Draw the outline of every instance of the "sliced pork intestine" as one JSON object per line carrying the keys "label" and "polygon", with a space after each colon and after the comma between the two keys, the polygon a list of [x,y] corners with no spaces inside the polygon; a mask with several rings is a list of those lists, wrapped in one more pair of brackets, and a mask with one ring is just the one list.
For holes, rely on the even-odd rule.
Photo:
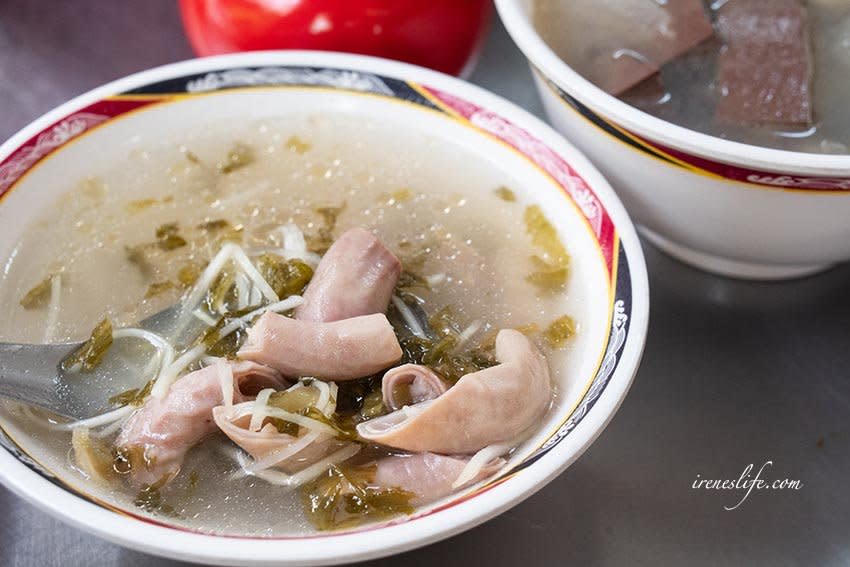
{"label": "sliced pork intestine", "polygon": [[472,454],[487,446],[516,439],[545,413],[551,402],[551,385],[549,369],[543,356],[527,337],[515,330],[501,330],[496,338],[496,358],[501,363],[496,366],[465,375],[451,388],[436,399],[409,406],[358,425],[357,430],[364,439],[391,447],[413,452],[431,452],[445,454]]}
{"label": "sliced pork intestine", "polygon": [[401,271],[401,263],[373,234],[361,228],[355,228],[349,230],[339,237],[328,250],[320,262],[313,277],[304,294],[304,302],[295,312],[295,319],[317,322],[329,322],[378,313],[385,313]]}
{"label": "sliced pork intestine", "polygon": [[274,369],[249,361],[232,362],[220,362],[190,373],[175,382],[163,398],[150,397],[140,409],[133,414],[123,426],[115,442],[116,447],[125,450],[142,450],[147,465],[141,467],[138,462],[130,473],[136,483],[152,484],[167,476],[174,476],[179,470],[186,453],[204,438],[216,430],[212,409],[225,403],[219,364],[229,365],[233,381],[233,402],[239,403],[252,399],[263,388],[281,389],[287,386],[285,379]]}
{"label": "sliced pork intestine", "polygon": [[384,314],[366,315],[328,323],[296,320],[274,313],[264,313],[249,331],[247,340],[239,352],[239,358],[265,364],[276,369],[286,376],[310,376],[325,380],[349,380],[371,375],[397,363],[402,358],[402,351],[392,327]]}
{"label": "sliced pork intestine", "polygon": [[[215,425],[238,446],[253,457],[256,470],[263,470],[267,468],[275,468],[290,474],[297,472],[345,446],[347,442],[341,440],[328,433],[314,432],[302,428],[298,436],[281,433],[270,423],[264,423],[259,431],[250,431],[251,414],[241,415],[235,413],[229,408],[221,406],[213,410]],[[286,453],[285,458],[278,459],[277,457]],[[265,460],[271,464],[264,464]]]}
{"label": "sliced pork intestine", "polygon": [[[469,457],[447,456],[426,452],[407,455],[395,455],[383,458],[376,462],[375,485],[385,488],[396,488],[410,492],[417,496],[412,502],[415,506],[443,498],[461,487],[452,487],[469,462]],[[505,464],[504,459],[498,458],[488,463],[468,482],[464,486],[477,482],[493,474]]]}
{"label": "sliced pork intestine", "polygon": [[[447,391],[447,385],[435,372],[426,366],[414,364],[405,364],[387,371],[383,376],[382,383],[383,400],[386,407],[392,410],[399,410],[405,405],[421,403],[438,397]],[[405,395],[400,391],[406,389]]]}

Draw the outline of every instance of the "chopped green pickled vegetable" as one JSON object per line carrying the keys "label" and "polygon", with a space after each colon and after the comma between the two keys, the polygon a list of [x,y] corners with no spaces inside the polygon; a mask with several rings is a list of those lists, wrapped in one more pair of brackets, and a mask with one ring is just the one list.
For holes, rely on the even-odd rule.
{"label": "chopped green pickled vegetable", "polygon": [[[304,387],[274,393],[269,397],[268,405],[292,413],[312,418],[333,428],[340,438],[352,441],[361,441],[355,430],[355,424],[352,420],[333,413],[330,417],[323,414],[315,405],[320,396],[318,388],[305,385]],[[295,424],[279,418],[272,418],[268,420],[277,428],[279,432],[297,436],[300,428]]]}
{"label": "chopped green pickled vegetable", "polygon": [[333,243],[334,239],[333,235],[339,216],[346,208],[346,203],[344,202],[340,205],[335,207],[331,206],[322,207],[318,207],[314,210],[322,219],[322,225],[318,230],[315,236],[309,237],[309,246],[312,251],[323,255],[330,247]]}
{"label": "chopped green pickled vegetable", "polygon": [[516,197],[514,192],[505,186],[499,186],[494,192],[496,196],[504,201],[509,202],[516,202]]}
{"label": "chopped green pickled vegetable", "polygon": [[445,306],[428,319],[429,325],[434,333],[440,337],[445,337],[451,335],[456,335],[461,332],[461,328],[455,318],[454,309],[450,306]]}
{"label": "chopped green pickled vegetable", "polygon": [[27,310],[32,310],[46,306],[50,299],[52,287],[52,278],[55,276],[49,276],[29,290],[20,301],[20,305]]}
{"label": "chopped green pickled vegetable", "polygon": [[148,257],[148,250],[151,246],[146,244],[140,244],[142,245],[130,246],[126,246],[125,249],[126,258],[128,262],[136,266],[144,276],[149,276],[152,270],[152,266]]}
{"label": "chopped green pickled vegetable", "polygon": [[154,381],[152,380],[145,384],[142,388],[131,389],[111,397],[108,400],[111,405],[124,406],[128,405],[138,407],[142,405],[150,394]]}
{"label": "chopped green pickled vegetable", "polygon": [[243,329],[238,329],[225,337],[220,338],[218,333],[228,319],[223,317],[220,324],[215,327],[208,329],[203,342],[207,347],[206,353],[211,356],[226,358],[231,360],[237,358],[237,353],[247,338],[247,334]]}
{"label": "chopped green pickled vegetable", "polygon": [[317,420],[331,427],[336,433],[336,437],[346,440],[356,442],[363,442],[356,429],[356,422],[349,417],[344,417],[334,412],[330,417],[325,415],[315,407],[310,407],[300,413],[308,417]]}
{"label": "chopped green pickled vegetable", "polygon": [[400,339],[399,343],[402,349],[403,354],[401,364],[423,364],[424,356],[434,347],[434,341],[429,339],[413,336],[409,336]]}
{"label": "chopped green pickled vegetable", "polygon": [[291,390],[278,392],[274,392],[270,397],[268,403],[269,406],[293,413],[297,413],[305,410],[311,407],[314,407],[319,398],[319,391],[314,387],[305,386]]}
{"label": "chopped green pickled vegetable", "polygon": [[313,269],[308,265],[299,259],[285,260],[281,257],[267,252],[259,257],[257,263],[258,270],[276,293],[281,300],[293,295],[300,294],[309,283],[313,275]]}
{"label": "chopped green pickled vegetable", "polygon": [[160,226],[156,228],[155,233],[156,238],[160,239],[166,236],[172,235],[176,235],[179,231],[179,227],[178,223],[174,222],[175,223],[167,223]]}
{"label": "chopped green pickled vegetable", "polygon": [[432,369],[451,383],[455,383],[464,376],[490,367],[495,365],[495,362],[483,356],[473,356],[471,353],[461,355],[449,356],[439,363],[434,365]]}
{"label": "chopped green pickled vegetable", "polygon": [[[314,406],[319,397],[318,389],[307,387],[272,394],[268,405],[321,422],[334,430],[335,436],[339,439],[357,443],[365,443],[356,430],[356,425],[369,418],[361,414],[353,415],[343,415],[333,412],[329,417]],[[298,436],[302,428],[297,424],[282,418],[267,418],[267,422],[273,425],[280,433],[294,436]],[[369,417],[377,416],[380,412],[373,415],[370,413]]]}
{"label": "chopped green pickled vegetable", "polygon": [[78,367],[84,372],[90,372],[100,364],[106,355],[113,342],[113,336],[112,325],[108,319],[103,319],[95,328],[92,333],[90,338],[84,343],[70,356],[62,362],[62,370],[69,371]]}
{"label": "chopped green pickled vegetable", "polygon": [[424,289],[430,289],[430,286],[425,278],[411,271],[403,270],[400,275],[396,286],[399,290],[403,290],[415,288]]}
{"label": "chopped green pickled vegetable", "polygon": [[415,194],[411,190],[407,188],[403,188],[396,191],[391,194],[393,198],[396,202],[405,202],[410,200],[414,198]]}
{"label": "chopped green pickled vegetable", "polygon": [[123,406],[131,404],[136,398],[140,390],[141,389],[135,388],[137,389],[131,389],[112,396],[108,400],[109,404],[119,406]]}
{"label": "chopped green pickled vegetable", "polygon": [[204,302],[211,313],[215,313],[220,311],[232,297],[231,291],[235,291],[235,272],[231,270],[226,270],[221,273],[211,287]]}
{"label": "chopped green pickled vegetable", "polygon": [[451,383],[455,383],[466,374],[478,371],[496,365],[495,361],[481,347],[458,353],[453,352],[457,339],[455,335],[447,335],[438,341],[411,336],[403,338],[399,341],[403,352],[402,363],[408,363],[424,365],[429,367]]}
{"label": "chopped green pickled vegetable", "polygon": [[179,228],[178,223],[168,223],[157,228],[156,231],[157,246],[162,250],[169,251],[177,249],[187,245],[187,241],[178,234]]}
{"label": "chopped green pickled vegetable", "polygon": [[166,502],[161,493],[162,489],[171,478],[166,474],[154,483],[149,485],[147,484],[143,485],[136,497],[134,503],[137,507],[151,513],[159,513],[168,516],[177,516],[176,512],[174,508]]}
{"label": "chopped green pickled vegetable", "polygon": [[332,467],[316,479],[301,488],[301,497],[307,517],[316,528],[323,531],[348,528],[370,521],[382,520],[402,514],[411,514],[414,510],[411,501],[415,498],[415,494],[396,488],[378,488],[369,485],[374,481],[375,467],[354,467],[341,465]]}
{"label": "chopped green pickled vegetable", "polygon": [[141,212],[148,209],[153,206],[157,204],[157,199],[151,198],[147,198],[145,199],[135,200],[128,203],[126,209],[128,213],[133,214]]}
{"label": "chopped green pickled vegetable", "polygon": [[249,165],[255,161],[255,156],[252,148],[242,143],[237,142],[230,150],[227,155],[224,163],[219,165],[219,171],[225,175]]}
{"label": "chopped green pickled vegetable", "polygon": [[346,203],[344,202],[338,206],[332,206],[318,207],[314,210],[322,217],[325,227],[329,230],[334,230],[339,216],[346,208]]}
{"label": "chopped green pickled vegetable", "polygon": [[543,336],[547,343],[553,348],[562,348],[566,345],[567,341],[575,335],[575,321],[570,317],[565,315],[552,322],[543,332]]}
{"label": "chopped green pickled vegetable", "polygon": [[214,242],[215,248],[220,248],[224,243],[228,242],[241,243],[244,236],[244,228],[242,225],[238,225],[219,231],[216,235]]}
{"label": "chopped green pickled vegetable", "polygon": [[478,348],[483,351],[488,352],[492,352],[495,348],[495,344],[498,333],[498,329],[493,329],[484,335],[480,341]]}
{"label": "chopped green pickled vegetable", "polygon": [[364,420],[373,418],[384,414],[388,411],[383,402],[383,393],[380,387],[367,395],[363,401],[363,405],[359,413],[360,417]]}
{"label": "chopped green pickled vegetable", "polygon": [[217,342],[207,349],[207,353],[211,356],[226,358],[232,360],[237,358],[237,353],[247,338],[247,334],[243,331],[237,330]]}
{"label": "chopped green pickled vegetable", "polygon": [[279,418],[267,418],[267,421],[275,427],[279,433],[289,435],[294,437],[298,436],[301,428],[298,424]]}
{"label": "chopped green pickled vegetable", "polygon": [[156,458],[150,456],[144,446],[134,445],[123,447],[115,447],[113,450],[113,468],[116,473],[123,475],[128,474],[135,470],[150,470],[156,465]]}
{"label": "chopped green pickled vegetable", "polygon": [[458,342],[465,327],[458,322],[452,306],[445,306],[428,318],[428,337],[413,336],[405,328],[396,332],[402,351],[401,365],[407,363],[427,366],[451,383],[455,383],[466,374],[472,373],[496,365],[492,352],[495,342],[495,332],[488,333],[477,346],[466,346],[458,349]]}
{"label": "chopped green pickled vegetable", "polygon": [[566,284],[569,274],[568,268],[564,267],[559,267],[547,264],[537,256],[531,258],[532,262],[537,266],[536,270],[532,272],[526,277],[526,281],[534,285],[544,291],[559,291],[563,289]]}
{"label": "chopped green pickled vegetable", "polygon": [[229,241],[238,243],[242,241],[244,229],[242,225],[233,226],[227,220],[221,219],[217,219],[204,222],[196,227],[203,231],[209,236],[213,236],[211,243],[214,248],[220,248],[224,243]]}
{"label": "chopped green pickled vegetable", "polygon": [[381,194],[380,200],[389,205],[406,202],[414,198],[415,194],[408,188],[403,188],[388,194],[387,193]]}
{"label": "chopped green pickled vegetable", "polygon": [[198,225],[197,229],[198,228],[204,231],[211,232],[219,231],[220,230],[231,227],[229,221],[222,219],[216,219],[212,220],[206,221]]}
{"label": "chopped green pickled vegetable", "polygon": [[526,223],[528,233],[532,236],[532,243],[543,250],[547,256],[546,260],[557,265],[567,266],[569,263],[569,256],[559,238],[556,229],[547,219],[538,205],[532,205],[526,208],[524,219]]}
{"label": "chopped green pickled vegetable", "polygon": [[457,338],[455,335],[447,334],[438,341],[432,344],[431,348],[424,354],[422,361],[425,365],[433,367],[444,361],[450,354],[457,344]]}
{"label": "chopped green pickled vegetable", "polygon": [[180,268],[177,273],[177,279],[180,284],[185,287],[191,287],[198,279],[202,271],[201,267],[194,263],[188,263]]}
{"label": "chopped green pickled vegetable", "polygon": [[247,333],[244,329],[240,328],[223,338],[219,335],[222,328],[237,318],[242,317],[255,310],[258,306],[248,306],[242,309],[230,312],[226,312],[224,316],[220,318],[214,326],[208,328],[195,339],[194,345],[205,345],[207,354],[213,356],[233,359],[237,358],[238,351],[247,338]]}
{"label": "chopped green pickled vegetable", "polygon": [[426,244],[415,245],[407,240],[403,240],[398,244],[399,253],[399,257],[405,270],[411,273],[421,271],[432,250],[430,246]]}
{"label": "chopped green pickled vegetable", "polygon": [[74,459],[78,467],[91,477],[102,482],[108,482],[114,475],[112,455],[109,445],[105,440],[91,437],[89,429],[84,428],[73,429],[72,438],[72,446],[74,454]]}
{"label": "chopped green pickled vegetable", "polygon": [[338,383],[337,402],[337,413],[344,415],[351,415],[358,414],[362,409],[368,396],[381,387],[381,375],[376,375],[355,380],[342,381]]}
{"label": "chopped green pickled vegetable", "polygon": [[531,235],[533,244],[544,252],[543,257],[534,256],[530,259],[534,265],[534,271],[525,279],[543,291],[560,291],[566,283],[569,273],[570,258],[559,238],[556,229],[547,219],[538,205],[527,206],[524,217],[527,228],[527,232]]}
{"label": "chopped green pickled vegetable", "polygon": [[293,135],[285,142],[285,148],[298,154],[303,154],[310,150],[312,146],[310,143],[305,141],[299,137]]}
{"label": "chopped green pickled vegetable", "polygon": [[145,295],[145,299],[154,298],[175,288],[175,286],[172,282],[168,281],[153,282],[148,288]]}

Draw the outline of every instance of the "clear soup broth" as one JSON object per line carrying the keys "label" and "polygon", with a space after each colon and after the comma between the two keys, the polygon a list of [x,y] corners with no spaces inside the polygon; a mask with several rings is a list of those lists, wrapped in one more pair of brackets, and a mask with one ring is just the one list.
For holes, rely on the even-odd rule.
{"label": "clear soup broth", "polygon": [[[765,2],[754,0],[683,1],[633,0],[535,0],[534,23],[542,37],[566,63],[605,90],[609,77],[631,72],[644,79],[613,95],[656,117],[699,132],[734,141],[771,148],[809,153],[846,154],[850,145],[850,115],[846,103],[850,94],[850,3],[839,0],[780,0]],[[675,10],[686,4],[704,5],[704,10],[677,21]],[[685,46],[676,45],[676,38],[693,40]],[[694,29],[705,24],[708,33],[696,33]],[[666,51],[658,46],[666,42],[671,47]]]}
{"label": "clear soup broth", "polygon": [[[333,239],[352,226],[373,230],[403,264],[429,283],[412,290],[431,316],[447,306],[460,329],[471,329],[470,345],[481,343],[496,329],[522,328],[544,354],[555,385],[567,379],[573,342],[566,337],[581,333],[584,306],[576,288],[571,285],[544,290],[527,279],[536,269],[532,258],[542,254],[529,232],[527,205],[510,190],[521,182],[443,142],[422,134],[339,113],[238,125],[220,124],[130,154],[124,162],[93,168],[90,178],[69,181],[68,192],[26,230],[0,272],[0,342],[81,342],[105,316],[117,330],[178,302],[192,282],[183,282],[187,270],[200,271],[215,255],[226,234],[235,233],[245,251],[280,248],[279,226],[294,222],[310,242]],[[275,486],[256,477],[240,475],[233,444],[218,431],[190,450],[176,477],[153,498],[140,498],[139,487],[122,480],[96,483],[76,462],[69,432],[56,430],[56,420],[40,411],[0,401],[7,431],[38,460],[70,484],[108,504],[206,532],[266,536],[308,533],[317,529],[307,518],[300,491]],[[35,286],[54,275],[60,275],[60,306],[23,307],[22,301]],[[103,390],[110,396],[144,383],[137,369],[103,379]],[[570,330],[562,327],[569,316]]]}

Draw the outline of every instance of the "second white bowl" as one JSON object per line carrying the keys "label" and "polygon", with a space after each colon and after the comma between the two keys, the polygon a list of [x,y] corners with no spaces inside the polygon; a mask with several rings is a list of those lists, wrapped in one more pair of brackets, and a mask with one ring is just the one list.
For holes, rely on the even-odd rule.
{"label": "second white bowl", "polygon": [[668,123],[636,109],[601,90],[572,69],[549,48],[532,25],[533,0],[496,0],[498,11],[508,31],[528,59],[547,114],[553,125],[589,156],[611,182],[648,239],[681,260],[713,272],[738,277],[760,279],[783,279],[814,273],[850,257],[850,157],[807,154],[769,149],[723,140]]}

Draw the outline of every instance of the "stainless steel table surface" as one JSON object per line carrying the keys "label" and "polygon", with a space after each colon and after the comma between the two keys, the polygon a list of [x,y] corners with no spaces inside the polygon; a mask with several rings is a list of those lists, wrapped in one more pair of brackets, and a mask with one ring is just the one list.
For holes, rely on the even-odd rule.
{"label": "stainless steel table surface", "polygon": [[[624,405],[602,436],[572,467],[530,499],[482,526],[426,548],[371,563],[375,565],[549,565],[573,563],[591,565],[850,565],[850,378],[850,266],[841,266],[813,277],[780,284],[745,283],[711,276],[686,267],[645,245],[651,280],[651,323],[643,363]],[[137,70],[192,56],[180,27],[175,3],[167,0],[133,2],[93,1],[0,0],[0,138],[4,139],[49,108],[103,82]],[[0,487],[0,566],[176,565],[170,561],[123,549],[66,526]],[[473,80],[540,115],[541,110],[523,59],[499,24],[495,25]],[[736,510],[726,511],[744,496],[741,492],[692,489],[695,479],[738,479],[749,463],[757,468],[772,460],[761,478],[801,480],[800,490],[755,491]]]}

